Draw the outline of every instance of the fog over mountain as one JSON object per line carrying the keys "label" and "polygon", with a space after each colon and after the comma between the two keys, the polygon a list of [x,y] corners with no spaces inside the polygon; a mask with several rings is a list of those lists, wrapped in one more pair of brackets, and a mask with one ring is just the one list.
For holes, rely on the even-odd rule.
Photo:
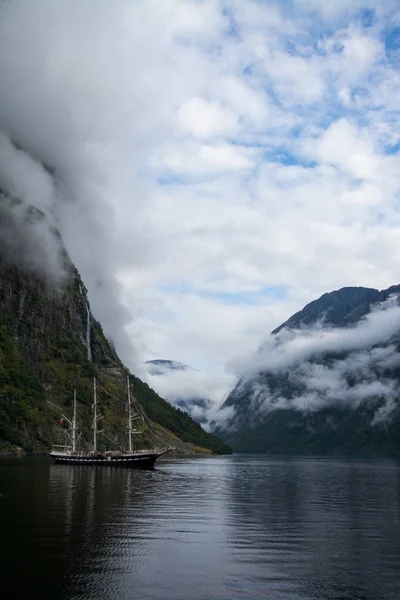
{"label": "fog over mountain", "polygon": [[[249,360],[235,363],[241,374],[239,382],[225,402],[222,408],[231,408],[234,413],[223,427],[227,438],[243,435],[277,417],[277,413],[297,413],[305,417],[325,411],[342,412],[360,410],[363,416],[368,412],[367,424],[371,427],[381,425],[385,427],[396,423],[400,415],[400,286],[395,286],[383,291],[364,288],[345,288],[325,295],[310,304],[269,335],[260,350]],[[268,446],[268,436],[265,434],[265,445]],[[351,443],[351,433],[347,441]]]}
{"label": "fog over mountain", "polygon": [[147,362],[140,372],[143,379],[158,393],[173,405],[184,410],[207,429],[210,429],[210,422],[219,423],[226,420],[232,413],[232,409],[220,410],[221,399],[225,397],[230,388],[236,381],[235,375],[228,373],[218,378],[214,376],[210,378],[207,373],[192,368],[179,362],[162,359],[155,359]]}

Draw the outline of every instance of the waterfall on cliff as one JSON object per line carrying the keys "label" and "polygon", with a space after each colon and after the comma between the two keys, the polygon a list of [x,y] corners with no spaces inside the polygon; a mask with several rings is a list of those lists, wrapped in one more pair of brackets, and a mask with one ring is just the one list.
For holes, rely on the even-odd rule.
{"label": "waterfall on cliff", "polygon": [[91,339],[91,321],[89,305],[90,304],[86,303],[87,317],[86,335],[87,355],[87,360],[92,363]]}

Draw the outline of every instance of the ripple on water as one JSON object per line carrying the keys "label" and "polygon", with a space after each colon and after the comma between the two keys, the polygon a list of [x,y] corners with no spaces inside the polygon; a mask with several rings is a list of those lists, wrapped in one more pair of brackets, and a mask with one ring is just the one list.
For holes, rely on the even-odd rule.
{"label": "ripple on water", "polygon": [[[12,585],[17,598],[79,599],[202,600],[276,599],[287,600],[400,600],[400,580],[398,568],[400,560],[400,473],[396,464],[389,461],[359,461],[233,456],[183,460],[165,459],[154,472],[55,466],[44,460],[24,460],[14,467],[12,462],[0,462],[1,522],[2,542],[0,553],[4,586]],[[20,576],[23,563],[25,577]]]}

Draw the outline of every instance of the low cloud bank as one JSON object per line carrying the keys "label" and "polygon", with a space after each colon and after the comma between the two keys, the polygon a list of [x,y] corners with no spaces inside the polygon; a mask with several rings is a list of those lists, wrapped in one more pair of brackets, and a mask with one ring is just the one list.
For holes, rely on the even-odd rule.
{"label": "low cloud bank", "polygon": [[[170,40],[167,34],[159,34],[160,44],[153,48],[142,36],[135,36],[136,27],[151,11],[125,0],[110,2],[99,0],[72,4],[66,0],[55,2],[43,0],[34,3],[0,0],[0,80],[5,84],[0,87],[0,190],[5,197],[19,200],[42,211],[48,219],[27,228],[18,208],[0,199],[2,229],[7,222],[3,215],[18,221],[33,260],[49,280],[58,282],[63,275],[59,249],[52,232],[53,223],[60,232],[68,252],[80,271],[88,289],[93,311],[116,346],[123,360],[132,367],[137,361],[134,347],[125,330],[133,315],[121,302],[121,289],[117,275],[124,265],[140,263],[148,252],[144,242],[142,213],[146,203],[136,170],[139,160],[155,140],[149,132],[161,128],[165,121],[158,90],[164,87],[162,76],[156,89],[147,69],[159,63]],[[158,34],[158,19],[149,20],[149,38]],[[15,259],[22,258],[16,251],[14,241],[3,237]],[[117,221],[121,214],[129,225],[129,232]]]}
{"label": "low cloud bank", "polygon": [[222,403],[238,379],[233,374],[225,373],[216,374],[203,371],[198,371],[187,367],[183,370],[165,369],[163,374],[156,374],[152,365],[145,364],[138,375],[149,384],[159,395],[167,400],[173,405],[187,411],[194,419],[202,423],[205,428],[209,430],[211,422],[220,424],[233,415],[233,408],[218,410]]}
{"label": "low cloud bank", "polygon": [[245,394],[249,402],[249,412],[255,420],[265,417],[272,410],[293,408],[303,412],[313,412],[332,405],[357,407],[363,402],[373,401],[375,408],[373,422],[380,422],[388,418],[396,407],[399,396],[399,383],[396,369],[400,368],[400,314],[399,297],[393,294],[388,300],[375,306],[371,312],[352,327],[342,328],[325,327],[321,321],[311,329],[284,329],[275,334],[271,334],[259,352],[249,360],[236,361],[235,367],[241,379],[235,391],[236,397]]}
{"label": "low cloud bank", "polygon": [[264,371],[275,373],[290,368],[299,363],[330,353],[352,352],[365,349],[377,344],[385,343],[400,330],[400,308],[397,295],[392,295],[388,300],[375,306],[372,311],[352,327],[341,328],[327,327],[320,320],[313,328],[299,329],[282,329],[276,334],[271,334],[263,345],[260,351],[249,359],[241,360],[232,363],[232,368],[241,376],[246,376]]}

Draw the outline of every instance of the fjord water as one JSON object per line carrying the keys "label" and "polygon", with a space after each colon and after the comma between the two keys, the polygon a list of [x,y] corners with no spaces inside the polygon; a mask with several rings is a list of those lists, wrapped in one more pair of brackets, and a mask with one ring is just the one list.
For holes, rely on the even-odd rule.
{"label": "fjord water", "polygon": [[160,460],[155,471],[139,471],[104,468],[51,465],[46,458],[0,459],[0,566],[3,598],[81,599],[198,600],[278,599],[283,600],[398,600],[400,596],[400,472],[397,463],[381,460],[373,461],[235,456]]}

